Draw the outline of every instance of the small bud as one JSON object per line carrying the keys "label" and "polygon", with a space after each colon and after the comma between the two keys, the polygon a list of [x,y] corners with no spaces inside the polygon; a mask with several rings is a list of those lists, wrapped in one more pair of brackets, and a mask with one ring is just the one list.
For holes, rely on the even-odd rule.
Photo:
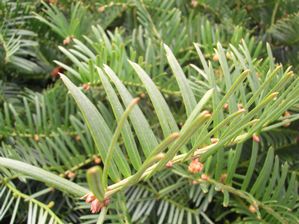
{"label": "small bud", "polygon": [[74,36],[70,36],[66,37],[63,41],[63,45],[67,45],[71,43],[70,42],[74,39]]}
{"label": "small bud", "polygon": [[55,203],[54,201],[50,201],[47,206],[47,207],[51,209],[52,208],[54,207]]}
{"label": "small bud", "polygon": [[67,45],[71,42],[70,37],[68,37],[63,40],[63,45]]}
{"label": "small bud", "polygon": [[197,180],[192,180],[192,185],[195,185],[199,183]]}
{"label": "small bud", "polygon": [[52,70],[50,74],[53,79],[58,78],[59,77],[59,73],[63,73],[65,71],[64,68],[63,68],[59,66],[56,67]]}
{"label": "small bud", "polygon": [[100,164],[101,162],[101,158],[95,155],[94,154],[93,159],[95,164]]}
{"label": "small bud", "polygon": [[141,99],[144,99],[146,95],[144,94],[146,93],[140,93],[139,96]]}
{"label": "small bud", "polygon": [[198,1],[196,0],[191,0],[191,6],[194,8],[196,8],[198,4]]}
{"label": "small bud", "polygon": [[88,83],[84,83],[82,86],[82,87],[84,91],[88,91],[90,89],[90,85]]}
{"label": "small bud", "polygon": [[86,204],[87,203],[90,203],[91,205],[90,209],[92,214],[97,213],[104,207],[108,206],[110,202],[110,200],[109,198],[105,198],[104,201],[99,201],[93,194],[93,193],[89,192],[91,193],[88,193],[79,199],[85,199]]}
{"label": "small bud", "polygon": [[229,106],[228,102],[227,104],[226,102],[223,107],[224,110],[228,110]]}
{"label": "small bud", "polygon": [[291,113],[289,111],[285,111],[284,116],[286,117],[291,116]]}
{"label": "small bud", "polygon": [[173,166],[173,162],[172,161],[168,161],[166,165],[167,168],[172,168]]}
{"label": "small bud", "polygon": [[34,138],[33,136],[34,141],[38,142],[39,140],[39,135],[38,134],[34,134]]}
{"label": "small bud", "polygon": [[257,209],[254,205],[250,205],[248,209],[251,213],[256,213]]}
{"label": "small bud", "polygon": [[[285,119],[285,121],[289,121],[289,122],[286,123],[282,126],[286,127],[290,126],[291,122],[290,121],[289,119]],[[288,117],[292,115],[291,114],[289,111],[285,111],[284,116],[284,117]]]}
{"label": "small bud", "polygon": [[125,4],[122,5],[122,9],[124,12],[127,8],[127,5]]}
{"label": "small bud", "polygon": [[258,143],[260,142],[260,137],[258,135],[254,134],[253,135],[252,137],[253,141],[254,141]]}
{"label": "small bud", "polygon": [[91,209],[90,207],[91,213],[92,213],[94,214],[100,212],[100,210],[104,207],[104,203],[99,201],[100,200],[96,199],[92,201],[91,204]]}
{"label": "small bud", "polygon": [[80,135],[76,135],[75,138],[75,139],[78,143],[81,139]]}
{"label": "small bud", "polygon": [[87,203],[91,203],[92,201],[96,199],[96,198],[91,192],[84,195],[84,196],[79,199],[85,199],[86,204]]}
{"label": "small bud", "polygon": [[100,13],[101,13],[105,11],[105,6],[101,6],[96,10]]}
{"label": "small bud", "polygon": [[216,62],[219,61],[219,57],[217,53],[215,55],[214,53],[213,60],[214,61]]}
{"label": "small bud", "polygon": [[205,181],[209,180],[209,179],[208,175],[204,174],[202,174],[201,177],[201,179]]}
{"label": "small bud", "polygon": [[198,158],[191,161],[193,162],[190,163],[188,167],[188,171],[192,173],[198,173],[202,171],[203,169],[203,164],[199,162]]}
{"label": "small bud", "polygon": [[66,174],[69,179],[74,179],[76,175],[74,172],[70,171],[68,171],[67,174]]}
{"label": "small bud", "polygon": [[252,5],[246,5],[245,8],[245,10],[249,12],[252,11],[253,7]]}

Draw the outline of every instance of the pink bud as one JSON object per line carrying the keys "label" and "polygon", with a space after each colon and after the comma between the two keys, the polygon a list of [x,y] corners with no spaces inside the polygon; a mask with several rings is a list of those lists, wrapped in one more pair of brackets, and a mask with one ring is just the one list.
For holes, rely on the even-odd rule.
{"label": "pink bud", "polygon": [[167,168],[172,168],[173,166],[173,162],[172,161],[168,161],[166,165]]}
{"label": "pink bud", "polygon": [[190,164],[188,168],[188,171],[192,173],[197,173],[201,172],[203,168],[203,164],[199,162],[199,161],[198,159],[194,159]]}
{"label": "pink bud", "polygon": [[192,184],[195,185],[199,183],[197,180],[192,180]]}
{"label": "pink bud", "polygon": [[196,0],[191,0],[191,6],[194,8],[196,8],[198,4],[198,1]]}
{"label": "pink bud", "polygon": [[257,142],[258,144],[260,141],[260,137],[258,135],[254,134],[252,137],[253,141]]}
{"label": "pink bud", "polygon": [[[291,125],[291,124],[290,120],[289,119],[285,119],[285,121],[289,121],[282,126],[287,127]],[[288,117],[292,115],[291,114],[289,111],[285,111],[284,116],[284,117]]]}
{"label": "pink bud", "polygon": [[257,209],[256,206],[252,205],[250,205],[249,208],[248,208],[251,213],[256,213]]}
{"label": "pink bud", "polygon": [[223,107],[225,109],[223,110],[228,110],[229,106],[228,102],[227,104],[226,102]]}
{"label": "pink bud", "polygon": [[201,177],[201,179],[207,181],[209,178],[207,174],[202,174]]}
{"label": "pink bud", "polygon": [[91,213],[98,213],[104,206],[104,204],[97,199],[93,200],[91,203],[91,208],[90,206]]}
{"label": "pink bud", "polygon": [[82,197],[81,198],[81,199],[85,199],[86,204],[87,203],[90,203],[97,198],[91,193],[88,193],[86,194]]}
{"label": "pink bud", "polygon": [[63,40],[63,43],[64,45],[68,45],[74,38],[74,36],[72,35],[67,37]]}
{"label": "pink bud", "polygon": [[90,84],[86,83],[85,82],[82,86],[82,88],[86,91],[88,91],[90,88]]}

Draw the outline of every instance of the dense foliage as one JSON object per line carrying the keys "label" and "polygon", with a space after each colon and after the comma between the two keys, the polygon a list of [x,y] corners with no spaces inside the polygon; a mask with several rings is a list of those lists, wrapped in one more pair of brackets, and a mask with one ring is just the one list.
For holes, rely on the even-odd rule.
{"label": "dense foliage", "polygon": [[7,223],[237,223],[299,223],[298,188],[299,158],[298,154],[299,82],[297,71],[299,67],[299,0],[127,0],[83,0],[79,1],[61,0],[48,0],[43,2],[36,0],[1,0],[0,5],[0,183],[0,223]]}

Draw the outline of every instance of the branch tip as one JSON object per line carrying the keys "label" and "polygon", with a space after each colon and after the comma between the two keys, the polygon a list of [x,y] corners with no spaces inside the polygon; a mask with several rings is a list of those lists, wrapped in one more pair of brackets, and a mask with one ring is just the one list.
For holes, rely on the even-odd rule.
{"label": "branch tip", "polygon": [[138,104],[140,100],[140,97],[138,97],[134,98],[131,102],[131,104],[136,105],[134,104]]}

